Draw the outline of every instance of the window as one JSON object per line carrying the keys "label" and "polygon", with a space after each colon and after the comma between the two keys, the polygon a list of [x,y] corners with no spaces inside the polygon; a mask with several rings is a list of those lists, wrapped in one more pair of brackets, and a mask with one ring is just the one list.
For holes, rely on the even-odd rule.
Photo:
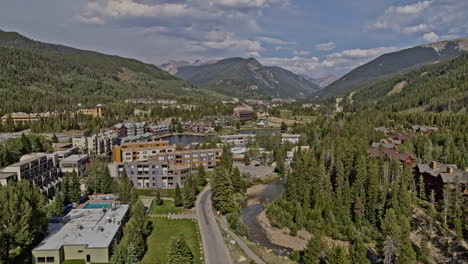
{"label": "window", "polygon": [[86,256],[87,262],[91,262],[91,256],[89,255]]}
{"label": "window", "polygon": [[55,258],[53,257],[47,257],[46,260],[48,263],[53,262],[55,262]]}
{"label": "window", "polygon": [[45,263],[45,257],[38,257],[37,260],[38,263]]}

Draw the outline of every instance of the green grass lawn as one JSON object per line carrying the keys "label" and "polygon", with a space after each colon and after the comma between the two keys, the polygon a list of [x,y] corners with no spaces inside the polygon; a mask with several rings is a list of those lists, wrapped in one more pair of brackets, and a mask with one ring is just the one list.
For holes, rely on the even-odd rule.
{"label": "green grass lawn", "polygon": [[[156,197],[157,190],[155,189],[138,189],[140,196],[152,196]],[[166,197],[173,198],[175,194],[175,189],[159,189],[161,196],[162,197]]]}
{"label": "green grass lawn", "polygon": [[202,255],[200,248],[201,238],[199,238],[198,228],[196,222],[188,219],[169,219],[160,217],[162,218],[152,218],[153,226],[153,230],[147,240],[148,249],[140,264],[154,264],[158,258],[163,263],[168,263],[168,255],[171,243],[171,238],[175,236],[184,236],[184,237],[194,256],[194,263],[199,264],[204,263],[199,259]]}
{"label": "green grass lawn", "polygon": [[163,205],[156,205],[154,200],[150,210],[150,214],[167,214],[172,213],[170,214],[177,213],[182,213],[187,210],[183,208],[179,207],[175,207],[174,202],[172,201],[167,200],[163,200]]}

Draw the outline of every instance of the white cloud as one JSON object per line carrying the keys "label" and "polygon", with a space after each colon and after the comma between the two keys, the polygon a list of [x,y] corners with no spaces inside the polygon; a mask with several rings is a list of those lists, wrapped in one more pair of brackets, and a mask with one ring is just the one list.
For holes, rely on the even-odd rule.
{"label": "white cloud", "polygon": [[300,56],[306,56],[310,54],[310,52],[308,51],[301,51],[293,50],[293,55]]}
{"label": "white cloud", "polygon": [[393,47],[377,47],[379,48],[367,49],[357,49],[345,50],[327,55],[324,59],[320,59],[317,57],[298,56],[288,57],[270,57],[258,58],[262,63],[268,65],[276,65],[297,73],[309,75],[313,77],[318,77],[333,73],[339,75],[346,73],[355,68],[372,60],[385,53],[396,51],[399,48]]}
{"label": "white cloud", "polygon": [[275,4],[281,4],[283,5],[288,3],[288,0],[215,0],[217,1],[210,2],[210,4],[215,5],[234,8],[261,8],[269,6]]}
{"label": "white cloud", "polygon": [[423,24],[419,24],[419,25],[404,27],[402,30],[403,33],[406,34],[412,34],[417,33],[430,31],[431,27],[429,25]]}
{"label": "white cloud", "polygon": [[75,20],[81,23],[88,24],[100,25],[105,23],[104,20],[98,17],[88,17],[79,15],[75,17]]}
{"label": "white cloud", "polygon": [[450,32],[457,31],[459,36],[468,34],[468,20],[465,18],[468,11],[468,1],[452,0],[434,0],[432,1],[421,1],[414,4],[388,7],[383,14],[367,27],[369,30],[386,30],[408,35],[422,33],[427,33],[431,31]]}
{"label": "white cloud", "polygon": [[334,42],[331,41],[329,42],[322,43],[315,45],[315,48],[318,50],[324,51],[328,51],[332,50],[336,48],[336,46]]}
{"label": "white cloud", "polygon": [[275,38],[269,37],[258,37],[257,39],[261,41],[269,44],[284,45],[291,45],[295,44],[294,42],[290,42]]}
{"label": "white cloud", "polygon": [[427,33],[422,36],[422,40],[423,39],[429,42],[436,42],[439,38],[439,37],[436,33],[432,32],[428,33]]}

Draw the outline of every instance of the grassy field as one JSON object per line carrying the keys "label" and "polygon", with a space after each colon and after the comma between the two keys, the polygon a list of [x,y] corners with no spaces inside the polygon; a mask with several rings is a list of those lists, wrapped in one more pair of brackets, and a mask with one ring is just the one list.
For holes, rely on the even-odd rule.
{"label": "grassy field", "polygon": [[192,210],[186,209],[179,207],[175,207],[174,202],[172,201],[167,200],[163,200],[163,205],[156,205],[153,201],[153,204],[150,210],[150,214],[172,214],[177,213],[192,214],[195,212]]}
{"label": "grassy field", "polygon": [[[138,189],[140,196],[152,196],[156,197],[157,190],[155,189]],[[166,197],[173,198],[175,194],[175,189],[159,189],[161,196],[162,197]]]}
{"label": "grassy field", "polygon": [[168,255],[171,243],[171,238],[175,236],[183,236],[187,242],[194,256],[194,264],[201,264],[204,262],[200,258],[202,257],[202,253],[200,249],[201,240],[196,222],[188,219],[177,219],[179,220],[162,218],[152,218],[153,226],[153,231],[147,239],[148,249],[144,257],[141,262],[141,264],[154,264],[158,258],[163,263],[168,263]]}

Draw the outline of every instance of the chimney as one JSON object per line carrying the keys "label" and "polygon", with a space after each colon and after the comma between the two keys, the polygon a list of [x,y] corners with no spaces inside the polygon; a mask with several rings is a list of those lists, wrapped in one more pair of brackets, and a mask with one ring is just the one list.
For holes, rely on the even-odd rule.
{"label": "chimney", "polygon": [[436,161],[432,161],[430,164],[431,169],[435,169],[433,170],[437,169],[437,162]]}
{"label": "chimney", "polygon": [[447,167],[447,173],[451,173],[450,174],[454,172],[454,168],[450,167]]}

